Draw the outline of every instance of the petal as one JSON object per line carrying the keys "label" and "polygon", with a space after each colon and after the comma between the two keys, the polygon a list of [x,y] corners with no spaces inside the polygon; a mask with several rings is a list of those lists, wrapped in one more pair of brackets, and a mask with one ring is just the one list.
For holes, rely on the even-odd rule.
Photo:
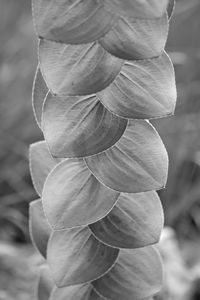
{"label": "petal", "polygon": [[30,224],[29,226],[30,230],[30,234],[32,241],[33,244],[45,259],[46,257],[46,253],[48,241],[51,233],[51,229],[50,226],[47,221],[43,211],[42,202],[41,200],[35,200],[30,203],[29,215],[30,217]]}
{"label": "petal", "polygon": [[111,147],[120,139],[124,132],[127,124],[127,120],[118,117],[109,112],[97,99],[95,95],[87,96],[76,96],[54,97],[49,93],[45,101],[43,112],[43,123],[42,125],[45,138],[49,146],[52,156],[67,158],[74,157],[83,157],[99,153]]}
{"label": "petal", "polygon": [[112,247],[121,248],[135,248],[142,247],[157,243],[159,240],[161,232],[163,228],[164,219],[163,214],[162,206],[157,193],[153,191],[154,192],[150,192],[135,194],[121,194],[117,203],[111,212],[107,216],[95,223],[89,225],[89,227],[95,236],[104,243]]}
{"label": "petal", "polygon": [[63,0],[58,1],[52,0],[33,0],[33,14],[37,32],[40,37],[51,40],[68,44],[79,44],[91,42],[97,40],[109,31],[115,21],[116,17],[113,13],[105,10],[103,2],[96,0],[77,0],[79,1]]}
{"label": "petal", "polygon": [[41,69],[48,87],[53,94],[61,96],[64,95],[85,95],[92,94],[108,86],[113,81],[120,71],[123,63],[123,60],[113,56],[102,48],[98,43],[94,43],[81,45],[65,45],[45,40],[41,40],[39,46],[39,56]]}
{"label": "petal", "polygon": [[104,276],[100,278],[92,283],[94,287],[103,297],[107,297],[111,300],[120,300],[124,299],[129,300],[137,300],[149,298],[158,293],[161,288],[162,284],[162,265],[159,253],[154,247],[150,246],[133,250],[121,250],[118,260],[114,267]]}
{"label": "petal", "polygon": [[173,114],[176,100],[176,86],[173,66],[170,59],[166,53],[163,53],[160,57],[152,59],[136,61],[127,61],[122,68],[120,74],[116,77],[115,81],[102,91],[100,91],[97,95],[99,99],[105,106],[108,109],[112,112],[122,117],[133,119],[145,119],[167,116]]}
{"label": "petal", "polygon": [[49,222],[53,228],[58,230],[77,226],[86,225],[95,222],[105,216],[114,206],[119,196],[118,192],[109,189],[101,184],[90,172],[82,159],[68,159],[70,160],[65,160],[58,164],[49,175],[44,186],[42,198],[45,213]]}
{"label": "petal", "polygon": [[47,145],[45,141],[40,141],[42,142],[37,142],[33,144],[31,144],[30,149],[30,160],[29,158],[31,176],[34,187],[39,196],[41,196],[43,187],[47,176],[49,173],[56,165],[60,160],[58,159],[54,159],[51,155],[48,149]]}
{"label": "petal", "polygon": [[169,0],[139,0],[122,0],[124,1],[118,0],[105,0],[106,6],[106,8],[110,11],[114,11],[120,15],[128,15],[137,18],[145,18],[149,19],[154,18],[158,18],[162,16],[165,12],[167,8],[168,2]]}
{"label": "petal", "polygon": [[123,59],[133,60],[150,58],[158,56],[163,52],[166,43],[168,32],[168,18],[166,13],[161,18],[155,19],[139,19],[125,16],[121,16],[115,26],[103,37],[99,41],[102,46],[109,52],[114,55]]}
{"label": "petal", "polygon": [[168,168],[168,158],[166,150],[159,136],[153,127],[149,122],[140,120],[130,121],[123,136],[113,147],[102,153],[90,157],[84,158],[88,167],[97,179],[105,185],[114,190],[127,193],[137,193],[160,189],[166,184]]}
{"label": "petal", "polygon": [[61,288],[55,288],[52,292],[51,296],[49,300],[67,300],[65,299],[74,300],[105,300],[105,298],[103,298],[96,293],[92,287],[91,284],[85,284],[81,285],[78,285]]}
{"label": "petal", "polygon": [[46,96],[48,92],[48,89],[42,75],[40,69],[38,64],[38,66],[36,72],[34,81],[33,86],[33,90],[32,103],[34,115],[37,123],[40,128],[41,128],[42,109],[43,103]]}
{"label": "petal", "polygon": [[53,277],[58,287],[62,287],[84,283],[86,283],[98,278],[106,273],[114,264],[118,256],[119,250],[112,248],[101,243],[92,235],[88,227],[80,227],[67,230],[54,231],[49,241],[47,253],[47,260],[51,269]]}
{"label": "petal", "polygon": [[40,268],[40,275],[37,290],[37,297],[36,299],[40,300],[44,300],[49,299],[49,297],[53,289],[54,285],[54,283],[51,277],[50,272],[48,265],[42,265]]}

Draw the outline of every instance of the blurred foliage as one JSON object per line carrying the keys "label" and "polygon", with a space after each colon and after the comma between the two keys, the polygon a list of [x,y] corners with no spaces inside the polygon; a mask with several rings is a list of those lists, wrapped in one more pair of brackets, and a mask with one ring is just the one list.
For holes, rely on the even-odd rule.
{"label": "blurred foliage", "polygon": [[[30,143],[42,139],[41,133],[37,126],[33,116],[31,104],[31,96],[32,84],[37,63],[37,42],[32,24],[31,11],[31,0],[0,0],[0,7],[0,239],[12,242],[29,242],[28,225],[28,203],[37,197],[33,189],[29,174],[28,155],[28,148]],[[161,135],[169,154],[170,162],[168,182],[165,190],[159,191],[165,212],[166,225],[173,227],[182,246],[179,255],[183,257],[189,268],[199,264],[200,260],[199,246],[200,242],[199,236],[200,230],[200,34],[200,0],[178,0],[174,15],[171,21],[167,50],[173,61],[175,67],[178,92],[178,99],[175,117],[152,121]],[[0,250],[0,269],[4,268],[1,262],[2,254]],[[0,299],[9,299],[0,294]],[[196,284],[200,285],[198,279]],[[176,269],[177,261],[174,268]]]}
{"label": "blurred foliage", "polygon": [[28,144],[41,138],[40,133],[35,123],[31,109],[31,95],[32,83],[36,66],[37,47],[37,43],[33,28],[31,16],[31,5],[30,1],[24,0],[1,0],[0,3],[0,99],[0,195],[0,238],[19,241],[23,241],[28,239],[27,214],[28,202],[37,196],[33,190],[29,174],[28,159]]}
{"label": "blurred foliage", "polygon": [[200,24],[200,0],[178,0],[174,14],[171,22],[167,50],[173,61],[175,68],[178,93],[178,98],[175,116],[153,122],[157,128],[163,139],[168,151],[170,159],[169,175],[166,189],[160,192],[161,197],[165,211],[166,223],[176,229],[179,239],[194,239],[198,238],[200,227],[200,40],[199,36]]}
{"label": "blurred foliage", "polygon": [[37,274],[40,266],[43,263],[38,255],[34,253],[33,248],[27,246],[21,247],[17,247],[12,245],[0,243],[0,300],[37,300],[34,296],[38,282],[38,278]]}

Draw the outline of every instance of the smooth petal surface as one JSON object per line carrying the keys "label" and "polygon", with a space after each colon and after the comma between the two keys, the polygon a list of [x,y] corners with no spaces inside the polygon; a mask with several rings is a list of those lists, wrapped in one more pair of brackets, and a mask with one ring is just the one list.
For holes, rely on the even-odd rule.
{"label": "smooth petal surface", "polygon": [[49,175],[45,183],[42,197],[45,213],[49,222],[54,229],[62,229],[89,224],[97,221],[105,216],[114,206],[119,196],[119,193],[108,188],[101,184],[91,173],[82,159],[68,159],[70,160],[65,160],[58,164]]}
{"label": "smooth petal surface", "polygon": [[162,16],[165,12],[166,11],[169,0],[133,0],[104,0],[106,5],[105,5],[107,9],[111,11],[115,11],[120,15],[128,15],[137,18],[158,18]]}
{"label": "smooth petal surface", "polygon": [[51,296],[49,300],[67,300],[65,299],[74,300],[102,300],[106,298],[103,298],[96,293],[92,287],[91,284],[85,284],[83,285],[78,285],[61,288],[55,288],[52,292]]}
{"label": "smooth petal surface", "polygon": [[130,121],[124,134],[120,140],[111,148],[106,151],[91,157],[85,158],[86,163],[91,172],[96,176],[99,181],[114,190],[127,193],[137,193],[160,189],[165,185],[167,177],[168,167],[168,158],[166,150],[159,136],[153,127],[148,121],[136,120],[134,121]]}
{"label": "smooth petal surface", "polygon": [[65,45],[45,40],[41,40],[39,46],[39,50],[40,66],[47,85],[53,94],[61,96],[64,95],[85,95],[92,94],[108,86],[113,81],[120,71],[123,61],[123,60],[113,56],[102,48],[98,43],[94,43],[81,45]]}
{"label": "smooth petal surface", "polygon": [[48,149],[47,145],[45,141],[40,141],[42,142],[37,142],[31,145],[30,148],[30,160],[29,158],[30,165],[30,169],[32,181],[36,191],[37,192],[39,196],[41,196],[43,187],[47,176],[49,173],[56,165],[60,160],[58,159],[54,159],[51,155]]}
{"label": "smooth petal surface", "polygon": [[37,123],[40,128],[41,128],[42,109],[43,103],[46,96],[48,92],[48,89],[42,75],[40,69],[38,64],[38,66],[36,72],[34,81],[33,86],[32,104],[33,108],[34,115]]}
{"label": "smooth petal surface", "polygon": [[166,13],[161,18],[155,19],[139,19],[125,16],[121,16],[115,26],[103,37],[99,41],[102,46],[109,52],[114,55],[123,59],[134,60],[151,58],[159,56],[163,51],[166,43],[168,32],[168,18]]}
{"label": "smooth petal surface", "polygon": [[37,295],[36,299],[41,300],[45,300],[49,299],[49,297],[55,285],[51,277],[50,271],[48,266],[46,265],[42,265],[40,268],[40,275],[37,290]]}
{"label": "smooth petal surface", "polygon": [[31,201],[29,210],[30,224],[29,226],[30,230],[30,234],[32,241],[32,242],[44,258],[46,258],[46,253],[48,241],[51,233],[51,229],[45,217],[42,205],[42,201],[40,200],[36,200],[32,202]]}
{"label": "smooth petal surface", "polygon": [[92,283],[95,289],[103,296],[111,300],[120,300],[124,299],[129,300],[137,300],[149,298],[158,293],[161,288],[162,284],[162,265],[159,253],[154,247],[150,246],[133,250],[121,250],[119,255],[119,259],[113,268],[104,276],[100,278]]}
{"label": "smooth petal surface", "polygon": [[104,243],[112,247],[123,248],[135,248],[142,247],[157,243],[159,240],[161,232],[163,228],[164,220],[163,212],[160,200],[156,192],[150,192],[135,194],[121,194],[117,203],[111,212],[105,217],[97,222],[90,225],[89,227],[95,236]]}
{"label": "smooth petal surface", "polygon": [[174,71],[171,61],[167,54],[164,52],[160,57],[152,59],[136,61],[126,61],[115,81],[97,95],[101,102],[112,112],[122,117],[133,119],[147,119],[151,118],[162,117],[173,114],[176,100],[176,89]]}
{"label": "smooth petal surface", "polygon": [[33,0],[33,14],[36,27],[39,37],[68,44],[79,44],[91,42],[97,40],[107,32],[109,31],[115,21],[116,17],[111,11],[105,10],[103,1],[93,0],[77,0],[79,1],[63,0],[58,1],[52,0]]}
{"label": "smooth petal surface", "polygon": [[99,153],[111,147],[118,141],[125,131],[127,124],[127,120],[118,117],[109,112],[98,100],[95,95],[87,96],[78,96],[54,97],[49,93],[45,101],[43,109],[43,123],[42,125],[45,138],[49,146],[52,155],[58,157],[63,157],[67,158],[74,157],[83,157]]}
{"label": "smooth petal surface", "polygon": [[49,241],[47,253],[47,260],[51,269],[53,277],[58,287],[62,287],[77,284],[86,283],[98,278],[107,272],[114,264],[118,256],[119,250],[107,246],[99,242],[92,234],[88,227],[81,227],[68,230],[54,231]]}

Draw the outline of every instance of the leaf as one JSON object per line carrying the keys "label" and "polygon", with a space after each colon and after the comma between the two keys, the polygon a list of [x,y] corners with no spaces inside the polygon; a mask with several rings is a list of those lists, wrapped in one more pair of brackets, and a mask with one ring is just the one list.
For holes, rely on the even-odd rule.
{"label": "leaf", "polygon": [[155,57],[161,55],[164,49],[166,43],[168,32],[168,21],[167,14],[164,14],[161,18],[153,19],[139,19],[131,17],[121,16],[115,26],[103,37],[99,41],[102,47],[112,54],[123,59],[134,60],[139,59],[143,59]]}
{"label": "leaf", "polygon": [[39,46],[39,56],[41,69],[47,84],[52,93],[59,96],[68,95],[85,95],[92,94],[107,87],[115,78],[120,71],[123,61],[120,59],[113,56],[102,48],[98,43],[94,43],[81,45],[65,45],[45,40],[41,40]]}
{"label": "leaf", "polygon": [[169,0],[169,2],[167,10],[168,13],[168,17],[170,20],[173,14],[173,12],[175,8],[175,0]]}
{"label": "leaf", "polygon": [[60,0],[59,2],[54,0],[47,1],[43,0],[33,0],[33,14],[36,27],[39,36],[51,40],[68,44],[79,44],[88,43],[97,40],[108,32],[115,22],[116,16],[111,12],[105,10],[103,1],[93,0],[79,0],[75,1],[67,0]]}
{"label": "leaf", "polygon": [[56,230],[69,228],[84,225],[95,222],[105,216],[114,206],[119,196],[119,193],[109,189],[101,184],[90,172],[82,159],[71,159],[63,161],[55,167],[49,175],[45,183],[43,191],[42,199],[45,213],[50,224]]}
{"label": "leaf", "polygon": [[49,241],[47,253],[47,260],[51,269],[53,277],[58,287],[61,287],[73,285],[90,282],[90,281],[98,278],[106,273],[114,264],[118,256],[119,250],[107,246],[99,242],[92,234],[88,227],[81,227],[68,230],[55,231],[53,232]]}
{"label": "leaf", "polygon": [[95,95],[78,97],[76,96],[54,97],[49,93],[46,99],[43,110],[43,125],[42,125],[45,138],[49,146],[52,155],[58,157],[83,157],[99,153],[111,147],[117,142],[124,132],[127,124],[127,120],[118,117],[112,114],[104,108],[104,107],[97,99]]}
{"label": "leaf", "polygon": [[37,123],[40,128],[41,128],[42,109],[43,103],[48,91],[48,89],[45,82],[43,78],[38,64],[37,68],[33,85],[33,91],[32,102],[34,115]]}
{"label": "leaf", "polygon": [[53,280],[52,279],[50,275],[49,267],[46,265],[42,265],[40,268],[40,274],[37,291],[37,299],[40,300],[48,300],[54,286]]}
{"label": "leaf", "polygon": [[46,257],[47,244],[50,236],[51,230],[51,229],[45,217],[42,205],[42,201],[40,200],[35,200],[30,203],[29,214],[30,218],[29,225],[30,230],[30,234],[32,241],[33,244],[45,259]]}
{"label": "leaf", "polygon": [[90,284],[85,284],[83,285],[78,285],[61,288],[55,288],[53,291],[49,300],[67,300],[65,299],[74,300],[102,300],[106,298],[103,298],[96,293]]}
{"label": "leaf", "polygon": [[167,177],[168,167],[168,158],[166,150],[159,136],[153,127],[148,121],[137,120],[133,121],[130,121],[124,134],[120,140],[111,148],[104,152],[84,159],[88,167],[97,179],[105,185],[114,190],[127,193],[137,193],[160,189],[165,185]]}
{"label": "leaf", "polygon": [[122,68],[120,73],[116,78],[114,82],[110,84],[107,88],[97,94],[98,98],[105,106],[108,109],[112,112],[122,117],[133,119],[145,119],[162,117],[173,114],[176,100],[176,89],[174,71],[171,61],[167,54],[164,52],[160,57],[152,59],[136,61],[126,61]]}
{"label": "leaf", "polygon": [[121,250],[117,262],[113,268],[105,275],[92,283],[94,287],[101,295],[110,299],[111,300],[120,300],[124,299],[129,300],[137,300],[149,298],[158,293],[161,288],[162,284],[162,265],[159,253],[154,247],[150,246],[133,250]]}
{"label": "leaf", "polygon": [[60,160],[58,159],[54,159],[51,155],[47,147],[47,145],[45,141],[41,141],[33,144],[30,147],[30,160],[29,158],[30,164],[30,169],[32,181],[35,189],[39,196],[41,196],[44,183],[48,174],[56,165]]}
{"label": "leaf", "polygon": [[170,0],[133,0],[104,0],[105,2],[106,8],[110,11],[114,11],[118,13],[120,14],[118,15],[128,15],[133,17],[142,19],[145,18],[149,19],[154,18],[158,18],[162,16],[165,12],[167,8],[168,2]]}
{"label": "leaf", "polygon": [[157,193],[153,191],[154,192],[150,192],[135,194],[121,194],[118,201],[112,211],[107,216],[95,223],[89,225],[89,227],[95,236],[104,243],[112,247],[121,248],[135,248],[142,247],[157,243],[159,240],[161,232],[163,228],[164,219],[162,207]]}

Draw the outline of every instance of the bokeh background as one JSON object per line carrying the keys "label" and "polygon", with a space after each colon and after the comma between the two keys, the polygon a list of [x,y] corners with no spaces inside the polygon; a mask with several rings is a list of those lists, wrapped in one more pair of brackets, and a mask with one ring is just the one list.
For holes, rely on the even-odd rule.
{"label": "bokeh background", "polygon": [[[164,290],[156,299],[177,300],[183,300],[200,299],[200,0],[178,0],[173,18],[172,18],[167,46],[167,50],[173,61],[175,68],[178,93],[178,99],[175,117],[153,121],[167,148],[170,159],[169,177],[166,189],[160,192],[165,214],[165,228],[160,246],[164,261],[166,270]],[[33,117],[31,102],[32,84],[37,63],[37,42],[33,27],[31,15],[31,0],[0,0],[0,7],[0,300],[29,300],[30,285],[33,268],[30,261],[34,252],[30,244],[28,229],[28,203],[37,197],[32,185],[29,172],[28,153],[29,144],[42,139],[42,135]]]}

